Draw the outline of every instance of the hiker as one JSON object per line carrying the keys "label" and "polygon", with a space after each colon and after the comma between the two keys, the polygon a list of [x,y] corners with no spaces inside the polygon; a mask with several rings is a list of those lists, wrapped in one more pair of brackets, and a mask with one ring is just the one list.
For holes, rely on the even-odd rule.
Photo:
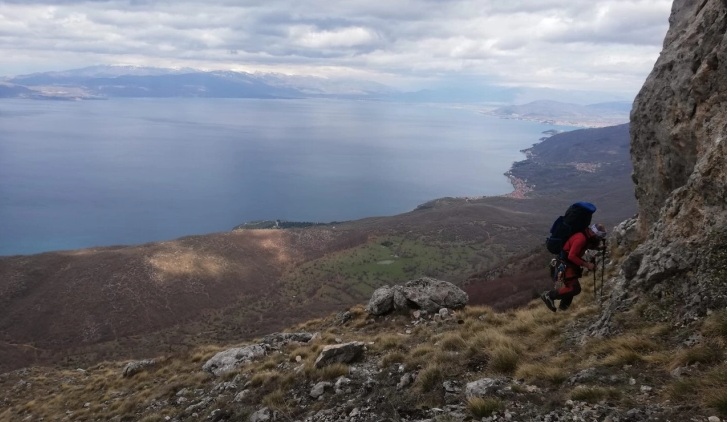
{"label": "hiker", "polygon": [[567,310],[571,304],[573,297],[577,295],[581,292],[581,286],[579,280],[582,274],[582,266],[594,272],[596,266],[596,262],[588,262],[583,259],[585,252],[589,249],[598,249],[603,246],[602,242],[606,237],[606,230],[602,224],[592,224],[585,230],[576,233],[571,236],[564,245],[561,258],[565,264],[565,273],[563,279],[564,284],[563,287],[544,292],[541,296],[547,307],[555,313],[557,308],[554,302],[556,299],[560,301],[558,309],[563,310]]}

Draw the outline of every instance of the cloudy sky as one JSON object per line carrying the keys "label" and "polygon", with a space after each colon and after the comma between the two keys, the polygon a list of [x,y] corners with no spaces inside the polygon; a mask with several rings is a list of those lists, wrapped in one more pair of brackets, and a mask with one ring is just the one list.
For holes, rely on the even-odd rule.
{"label": "cloudy sky", "polygon": [[184,67],[325,76],[330,78],[353,77],[381,82],[402,89],[414,89],[474,79],[495,86],[566,89],[609,93],[616,97],[633,98],[644,81],[659,54],[668,25],[671,0],[262,0],[107,0],[0,1],[0,75],[6,76],[53,70],[63,70],[99,64],[125,64],[160,67]]}

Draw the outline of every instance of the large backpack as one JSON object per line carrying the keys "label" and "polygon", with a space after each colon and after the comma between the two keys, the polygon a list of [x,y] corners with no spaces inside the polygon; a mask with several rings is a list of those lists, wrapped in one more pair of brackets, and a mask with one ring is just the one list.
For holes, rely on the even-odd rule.
{"label": "large backpack", "polygon": [[560,254],[566,241],[575,233],[585,230],[591,224],[592,214],[596,211],[596,207],[592,203],[582,201],[571,205],[563,216],[559,216],[554,222],[550,231],[550,235],[546,240],[546,246],[549,252],[558,255]]}

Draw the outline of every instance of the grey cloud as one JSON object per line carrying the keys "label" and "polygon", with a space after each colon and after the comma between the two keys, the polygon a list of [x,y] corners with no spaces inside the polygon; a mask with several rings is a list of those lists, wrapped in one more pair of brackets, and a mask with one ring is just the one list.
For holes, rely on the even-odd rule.
{"label": "grey cloud", "polygon": [[575,42],[614,43],[642,45],[653,45],[660,44],[667,30],[668,22],[663,10],[657,10],[647,7],[628,7],[617,5],[601,16],[597,16],[596,12],[564,28],[560,32],[547,37],[548,41],[559,42]]}
{"label": "grey cloud", "polygon": [[[628,62],[650,50],[656,57],[667,26],[667,7],[649,7],[650,3],[637,0],[610,0],[598,2],[583,0],[494,1],[476,0],[408,0],[388,1],[354,0],[339,2],[327,0],[210,1],[192,0],[25,1],[11,0],[0,3],[10,5],[0,12],[0,54],[16,62],[32,55],[34,67],[42,57],[56,66],[62,65],[64,56],[76,63],[84,54],[90,62],[139,62],[147,64],[178,62],[186,66],[226,68],[233,64],[250,67],[284,67],[289,71],[308,72],[317,67],[349,69],[363,72],[396,74],[403,77],[440,75],[468,71],[485,78],[520,83],[544,83],[527,71],[552,66],[555,73],[575,75],[563,83],[576,83],[579,75],[615,72],[611,67],[600,68],[589,64],[599,53],[621,55]],[[644,77],[649,71],[649,66],[638,63],[624,71]],[[55,16],[47,16],[47,5],[55,6]],[[610,11],[600,20],[596,19],[600,8]],[[633,16],[629,10],[645,11]],[[586,44],[577,49],[569,44]],[[574,55],[589,56],[581,60]]]}

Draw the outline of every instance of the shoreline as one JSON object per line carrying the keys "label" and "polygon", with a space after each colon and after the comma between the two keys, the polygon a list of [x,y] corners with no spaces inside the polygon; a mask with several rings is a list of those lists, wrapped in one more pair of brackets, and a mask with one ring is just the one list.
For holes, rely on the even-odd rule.
{"label": "shoreline", "polygon": [[505,194],[499,196],[504,197],[518,199],[528,199],[527,194],[534,190],[534,186],[528,185],[526,180],[521,179],[514,176],[510,174],[506,173],[506,175],[511,182],[513,186],[514,190],[512,192]]}
{"label": "shoreline", "polygon": [[509,179],[514,191],[498,196],[503,197],[518,199],[527,199],[529,193],[534,191],[536,185],[530,185],[527,180],[516,177],[512,174],[515,164],[530,160],[532,156],[532,147],[543,142],[553,136],[564,132],[551,129],[542,132],[543,135],[538,141],[528,148],[519,151],[525,155],[525,160],[514,161],[511,165],[508,171],[503,174]]}

